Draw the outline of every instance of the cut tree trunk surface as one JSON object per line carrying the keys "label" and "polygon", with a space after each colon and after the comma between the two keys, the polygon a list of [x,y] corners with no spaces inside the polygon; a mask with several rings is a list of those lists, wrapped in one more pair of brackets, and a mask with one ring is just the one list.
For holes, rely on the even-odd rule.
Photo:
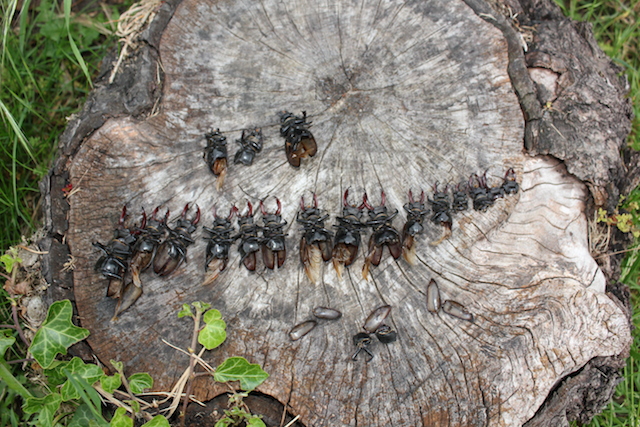
{"label": "cut tree trunk surface", "polygon": [[[169,390],[188,364],[188,358],[160,341],[187,348],[193,324],[176,316],[183,303],[206,301],[221,312],[228,326],[228,341],[205,357],[213,366],[232,355],[260,364],[271,376],[257,390],[280,401],[307,426],[522,425],[533,417],[558,416],[558,404],[546,405],[553,414],[537,413],[553,389],[596,357],[625,355],[630,345],[629,313],[605,291],[608,279],[590,253],[586,203],[615,204],[621,161],[618,153],[628,130],[629,106],[623,99],[625,87],[584,28],[563,19],[554,6],[542,1],[489,5],[479,1],[284,2],[206,1],[186,0],[163,5],[157,24],[146,37],[152,49],[145,48],[105,95],[126,88],[117,110],[108,101],[94,102],[72,126],[50,181],[51,202],[50,231],[64,236],[75,261],[73,289],[80,324],[92,332],[87,342],[100,361],[120,360],[128,372],[149,371],[158,390]],[[409,189],[417,199],[422,189],[433,200],[433,185],[453,187],[485,172],[489,186],[499,186],[512,167],[521,191],[498,200],[485,213],[471,209],[453,215],[451,234],[425,217],[425,232],[417,236],[415,263],[393,259],[386,248],[379,266],[371,266],[368,281],[362,275],[371,229],[365,230],[357,260],[339,278],[331,263],[321,263],[317,283],[310,281],[300,261],[301,225],[296,222],[302,196],[309,207],[314,194],[332,232],[342,209],[342,195],[349,189],[349,203],[360,204],[365,191],[372,206],[380,205],[382,190],[396,229],[403,230]],[[203,212],[184,264],[164,278],[147,271],[141,275],[144,293],[134,305],[112,322],[116,301],[106,297],[107,281],[93,269],[101,254],[91,243],[110,241],[123,205],[128,208],[127,226],[140,221],[140,210],[171,209],[170,226],[187,203]],[[277,198],[281,201],[288,256],[282,269],[268,270],[260,258],[254,273],[242,266],[236,243],[231,248],[228,266],[213,283],[205,286],[205,227],[213,224],[213,208],[225,216],[234,205],[246,214],[248,202],[274,212]],[[305,110],[319,151],[296,168],[287,163],[278,113],[286,110],[299,115]],[[363,352],[355,361],[353,339],[370,313],[382,304],[393,307],[387,322],[399,334],[395,343],[372,341],[370,362]],[[205,133],[218,128],[228,138],[229,170],[221,187],[203,159]],[[264,147],[250,167],[232,163],[242,129],[262,128]],[[462,303],[472,315],[471,321],[427,309],[427,283],[436,280],[442,298]],[[324,321],[296,342],[288,338],[292,326],[310,319],[316,306],[332,307],[342,312],[340,320]],[[200,378],[193,394],[204,401],[227,391],[224,386]],[[80,190],[68,198],[68,225],[59,216],[64,179]],[[563,30],[554,40],[549,32]]]}

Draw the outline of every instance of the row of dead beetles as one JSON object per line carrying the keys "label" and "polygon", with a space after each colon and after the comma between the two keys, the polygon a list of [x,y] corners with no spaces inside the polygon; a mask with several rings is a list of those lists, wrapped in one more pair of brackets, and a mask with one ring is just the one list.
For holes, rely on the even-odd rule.
{"label": "row of dead beetles", "polygon": [[[470,195],[476,210],[485,211],[499,197],[517,192],[518,186],[514,170],[509,168],[501,185],[497,187],[487,187],[485,176],[472,175],[466,192],[457,185],[451,193],[447,187],[440,191],[435,184],[433,199],[427,198],[432,209],[427,208],[424,191],[417,200],[409,190],[409,201],[403,206],[408,216],[401,233],[391,224],[398,213],[397,208],[391,213],[386,205],[386,196],[382,191],[380,205],[372,207],[365,192],[361,204],[351,204],[348,199],[349,190],[344,191],[342,215],[336,218],[335,233],[325,227],[328,216],[318,206],[318,200],[314,193],[312,205],[307,206],[302,198],[296,220],[301,225],[300,258],[307,276],[314,284],[318,280],[322,262],[332,261],[338,275],[342,277],[343,268],[351,265],[357,257],[361,242],[361,235],[367,227],[372,230],[363,267],[363,277],[367,280],[370,267],[380,265],[384,247],[388,247],[395,260],[402,255],[412,265],[415,258],[415,237],[424,231],[424,219],[429,213],[431,222],[441,225],[450,232],[454,213],[467,209]],[[107,295],[119,300],[116,315],[128,308],[142,295],[141,272],[152,266],[155,273],[161,276],[169,275],[180,266],[187,256],[187,247],[194,243],[193,236],[201,217],[200,207],[189,219],[187,204],[173,227],[168,226],[169,210],[161,217],[157,208],[149,215],[142,211],[140,226],[125,227],[127,211],[123,208],[114,236],[107,244],[93,243],[102,253],[94,268],[109,280]],[[271,269],[283,267],[286,257],[285,227],[288,223],[281,218],[282,203],[276,198],[277,209],[268,213],[263,201],[260,202],[261,224],[256,223],[253,206],[249,201],[244,215],[234,205],[227,216],[218,216],[214,208],[214,219],[211,227],[205,227],[207,246],[204,267],[207,274],[204,284],[211,284],[227,266],[231,246],[237,241],[241,264],[251,271],[256,269],[258,261],[257,253],[261,251],[265,267]],[[232,224],[237,215],[237,230]],[[368,219],[364,219],[366,208]]]}
{"label": "row of dead beetles", "polygon": [[[385,193],[381,192],[380,206],[372,206],[365,192],[360,203],[350,204],[348,188],[342,196],[342,216],[336,217],[335,234],[324,226],[329,216],[319,209],[316,194],[308,207],[302,198],[296,220],[301,225],[300,258],[307,276],[314,284],[318,281],[322,263],[331,260],[338,275],[356,259],[364,230],[370,228],[371,232],[362,273],[367,280],[371,265],[379,266],[385,245],[395,260],[402,256],[412,265],[415,259],[415,237],[424,231],[424,219],[428,214],[433,223],[443,226],[445,230],[441,241],[450,235],[454,214],[467,209],[471,198],[474,210],[485,212],[499,198],[518,192],[515,170],[508,168],[499,186],[488,186],[485,175],[472,174],[467,182],[439,190],[438,183],[433,185],[433,199],[427,198],[431,210],[426,205],[424,191],[416,199],[410,190],[404,208],[408,217],[401,233],[391,224],[399,211],[390,212],[387,206]],[[107,296],[118,300],[113,319],[131,306],[143,294],[140,273],[152,266],[155,273],[161,276],[172,274],[186,259],[188,246],[194,243],[193,236],[201,217],[200,207],[190,218],[188,203],[173,227],[168,226],[169,210],[159,217],[159,206],[148,216],[143,209],[140,226],[126,227],[127,209],[123,208],[114,236],[107,244],[93,243],[102,253],[94,268],[109,280]],[[226,267],[231,247],[237,240],[241,264],[251,271],[256,270],[259,250],[266,269],[282,268],[286,259],[285,227],[287,223],[281,216],[281,201],[275,198],[277,207],[273,213],[266,210],[264,201],[260,201],[262,225],[255,222],[253,205],[247,200],[247,208],[243,214],[234,205],[227,216],[218,216],[215,207],[212,227],[204,227],[207,242],[204,285],[211,284]],[[285,111],[280,114],[280,134],[285,140],[285,152],[288,162],[294,167],[299,167],[302,159],[315,156],[318,146],[308,126],[306,111],[300,117]],[[354,359],[363,351],[374,357],[368,349],[373,335],[386,344],[396,340],[397,333],[384,322],[391,310],[391,306],[382,306],[373,311],[363,326],[364,331],[355,335],[352,340],[357,349]],[[217,189],[221,187],[227,171],[226,138],[218,130],[205,134],[206,144],[204,159],[217,180]],[[249,166],[264,144],[261,128],[242,131],[234,162]],[[461,304],[448,300],[441,304],[437,286],[432,279],[427,288],[427,308],[434,313],[440,310],[459,318],[471,321],[471,316]],[[316,327],[316,320],[308,320],[294,327],[288,334],[293,341],[299,339]],[[318,306],[314,311],[316,318],[333,320],[342,316],[337,310]],[[237,216],[238,229],[233,228],[233,218]],[[364,218],[366,208],[368,219]]]}

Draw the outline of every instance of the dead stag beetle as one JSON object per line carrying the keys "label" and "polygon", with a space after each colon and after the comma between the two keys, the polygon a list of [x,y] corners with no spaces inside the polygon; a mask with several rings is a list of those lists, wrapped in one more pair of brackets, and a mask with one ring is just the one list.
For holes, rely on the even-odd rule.
{"label": "dead stag beetle", "polygon": [[424,191],[422,191],[419,200],[415,202],[411,189],[408,193],[409,201],[403,207],[407,213],[407,220],[403,228],[402,237],[403,258],[412,265],[415,261],[415,236],[423,232],[424,228],[423,224],[424,218],[428,212],[424,203],[425,197]]}
{"label": "dead stag beetle", "polygon": [[176,222],[176,226],[172,229],[167,227],[168,233],[167,239],[158,247],[153,262],[154,272],[161,276],[165,276],[176,270],[186,259],[187,251],[187,247],[195,242],[190,235],[196,230],[201,214],[199,207],[197,207],[197,213],[191,221],[186,218],[187,212],[190,204],[186,204],[180,217]]}
{"label": "dead stag beetle", "polygon": [[317,152],[317,144],[313,135],[308,129],[312,122],[306,122],[306,111],[302,111],[303,117],[296,116],[292,113],[284,111],[280,113],[281,128],[280,126],[280,133],[285,139],[285,150],[287,159],[290,165],[294,167],[299,167],[301,159],[314,156]]}
{"label": "dead stag beetle", "polygon": [[306,273],[312,283],[316,283],[319,277],[319,272],[321,263],[320,259],[326,262],[331,259],[332,251],[331,240],[334,234],[325,228],[324,223],[329,216],[328,214],[322,215],[318,208],[317,197],[314,192],[313,197],[313,207],[305,207],[303,196],[301,199],[301,210],[298,214],[296,219],[303,227],[303,236],[300,242],[300,258]]}
{"label": "dead stag beetle", "polygon": [[241,139],[236,141],[236,143],[240,144],[240,148],[236,153],[234,157],[234,163],[236,164],[241,163],[247,166],[252,165],[255,155],[261,151],[263,147],[263,136],[261,128],[257,128],[247,132],[247,130],[242,131]]}
{"label": "dead stag beetle", "polygon": [[504,192],[509,195],[516,194],[519,190],[519,185],[516,181],[516,174],[513,168],[510,168],[506,171],[502,185]]}
{"label": "dead stag beetle", "polygon": [[369,241],[368,252],[363,268],[363,276],[367,281],[370,265],[378,266],[381,260],[384,247],[386,245],[394,259],[398,259],[402,253],[402,248],[401,237],[398,231],[393,227],[392,223],[393,219],[398,213],[397,209],[390,215],[386,206],[385,207],[386,199],[385,191],[381,191],[381,204],[375,208],[368,203],[366,192],[363,197],[363,203],[368,210],[369,219],[365,224],[372,228],[372,234]]}
{"label": "dead stag beetle", "polygon": [[127,215],[126,205],[124,206],[121,213],[118,223],[118,227],[114,230],[114,236],[105,246],[99,242],[93,242],[93,246],[97,247],[103,252],[103,256],[99,258],[95,265],[95,270],[100,273],[110,281],[107,292],[107,296],[115,298],[119,298],[121,294],[124,282],[124,276],[129,266],[129,262],[132,255],[132,249],[137,239],[136,232],[124,227],[125,219]]}
{"label": "dead stag beetle", "polygon": [[342,216],[337,217],[338,224],[333,226],[337,229],[335,237],[335,241],[332,253],[333,263],[335,270],[341,279],[343,266],[349,267],[354,261],[357,255],[361,242],[361,232],[366,226],[362,221],[363,215],[364,203],[359,206],[348,204],[348,188],[343,195],[343,203]]}
{"label": "dead stag beetle", "polygon": [[460,185],[467,185],[459,183],[454,187],[453,194],[453,198],[452,202],[451,207],[454,212],[459,212],[464,211],[468,209],[468,194],[466,188],[462,189]]}
{"label": "dead stag beetle", "polygon": [[207,144],[205,148],[203,157],[212,173],[217,177],[216,185],[217,191],[222,187],[227,171],[227,154],[226,137],[222,135],[218,128],[217,130],[205,134],[205,137]]}
{"label": "dead stag beetle", "polygon": [[150,266],[157,249],[166,233],[167,228],[166,223],[169,213],[168,209],[163,219],[158,219],[156,216],[160,207],[156,207],[149,218],[143,208],[142,217],[142,223],[139,231],[140,235],[133,249],[131,264],[132,279],[136,286],[141,287],[142,285],[139,277],[140,273]]}
{"label": "dead stag beetle", "polygon": [[255,271],[257,263],[256,257],[256,253],[260,248],[260,239],[258,235],[260,228],[254,221],[253,205],[248,200],[247,202],[248,210],[246,214],[238,218],[239,233],[233,239],[240,239],[238,250],[241,256],[241,263],[250,271]]}
{"label": "dead stag beetle", "polygon": [[215,205],[213,209],[214,217],[212,228],[204,227],[202,228],[211,235],[203,238],[208,242],[206,250],[205,269],[206,273],[210,268],[212,271],[211,277],[207,277],[205,284],[211,283],[226,267],[228,260],[230,248],[235,240],[231,235],[234,231],[231,221],[234,215],[238,210],[235,206],[231,207],[228,217],[217,217]]}
{"label": "dead stag beetle", "polygon": [[480,177],[474,173],[469,177],[469,193],[473,201],[473,206],[474,210],[484,212],[493,205],[495,200],[492,196],[490,191],[486,183],[486,172]]}
{"label": "dead stag beetle", "polygon": [[434,195],[434,200],[428,199],[432,209],[433,214],[431,217],[432,222],[443,226],[450,230],[452,226],[452,218],[450,210],[451,208],[451,202],[447,185],[443,191],[438,191],[438,181],[433,185]]}
{"label": "dead stag beetle", "polygon": [[263,201],[259,202],[262,215],[262,238],[261,242],[263,259],[265,266],[270,269],[274,269],[275,265],[279,268],[283,267],[286,257],[285,235],[282,229],[287,224],[287,220],[282,220],[280,213],[282,208],[280,200],[276,197],[277,209],[275,213],[268,213],[264,207]]}

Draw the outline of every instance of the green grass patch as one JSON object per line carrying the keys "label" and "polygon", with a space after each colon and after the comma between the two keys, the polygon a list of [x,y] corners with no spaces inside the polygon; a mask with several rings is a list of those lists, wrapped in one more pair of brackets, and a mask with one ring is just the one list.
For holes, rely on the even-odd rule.
{"label": "green grass patch", "polygon": [[106,35],[119,15],[115,6],[103,6],[93,11],[71,11],[71,0],[64,0],[62,6],[53,0],[30,1],[5,0],[0,2],[2,45],[0,56],[0,117],[4,126],[0,126],[0,227],[5,231],[0,236],[0,248],[4,249],[19,240],[21,235],[30,234],[36,225],[39,197],[38,183],[46,173],[55,154],[58,138],[66,126],[68,117],[79,110],[92,87],[91,80],[98,70],[99,63],[113,43]]}

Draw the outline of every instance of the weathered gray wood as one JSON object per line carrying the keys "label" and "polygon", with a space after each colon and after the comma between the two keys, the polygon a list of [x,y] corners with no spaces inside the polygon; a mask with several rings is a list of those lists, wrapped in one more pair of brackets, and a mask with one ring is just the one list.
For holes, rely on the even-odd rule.
{"label": "weathered gray wood", "polygon": [[[118,359],[131,371],[146,370],[156,378],[156,389],[169,389],[187,365],[187,358],[160,342],[160,338],[186,348],[192,324],[175,316],[182,304],[202,299],[221,311],[229,327],[229,340],[209,357],[213,364],[235,354],[261,364],[271,376],[258,390],[282,401],[307,425],[521,425],[535,415],[556,383],[597,356],[616,356],[627,351],[630,340],[628,315],[605,294],[606,277],[589,253],[585,210],[590,191],[556,159],[524,153],[525,126],[523,93],[514,93],[514,62],[520,61],[506,30],[493,22],[508,22],[482,3],[453,1],[355,3],[351,2],[184,2],[180,4],[158,43],[163,92],[155,116],[111,118],[56,165],[80,191],[69,198],[68,230],[64,234],[77,263],[72,278],[81,325],[92,330],[88,343],[101,360]],[[235,246],[228,267],[212,285],[202,286],[205,243],[201,230],[189,250],[189,262],[167,278],[143,273],[144,295],[115,322],[110,322],[115,303],[104,296],[107,282],[92,270],[98,255],[91,242],[109,240],[123,204],[133,213],[161,205],[177,214],[186,203],[197,203],[203,210],[202,224],[210,226],[213,206],[226,213],[233,204],[243,207],[279,197],[288,226],[288,257],[283,270],[248,272],[240,265]],[[373,203],[379,203],[381,190],[386,191],[389,208],[401,210],[394,225],[402,228],[408,189],[429,191],[435,182],[455,184],[487,169],[490,184],[497,185],[508,167],[514,167],[523,191],[498,201],[487,213],[468,211],[455,217],[451,237],[434,246],[444,230],[430,223],[418,242],[416,265],[392,260],[387,253],[368,281],[362,279],[363,252],[340,280],[329,263],[323,266],[318,285],[311,284],[298,260],[300,232],[295,220],[301,195],[309,200],[313,191],[333,222],[348,187],[354,201],[366,191]],[[257,126],[265,131],[265,148],[250,168],[232,164],[220,192],[202,157],[205,132],[219,127],[228,137],[231,158],[242,129]],[[296,170],[286,162],[277,113],[283,110],[308,112],[320,151]],[[372,362],[350,360],[355,349],[351,340],[375,306],[393,305],[390,322],[398,331],[400,340],[387,346],[375,342]],[[462,302],[474,316],[473,323],[426,310],[426,285],[432,277],[438,282],[443,298]],[[312,318],[312,308],[321,305],[342,310],[341,320],[322,323],[301,340],[291,343],[287,334],[294,324]],[[227,390],[203,380],[195,387],[198,397],[205,400]],[[602,164],[591,164],[581,179],[591,179]],[[618,163],[616,144],[611,143],[606,155]]]}

